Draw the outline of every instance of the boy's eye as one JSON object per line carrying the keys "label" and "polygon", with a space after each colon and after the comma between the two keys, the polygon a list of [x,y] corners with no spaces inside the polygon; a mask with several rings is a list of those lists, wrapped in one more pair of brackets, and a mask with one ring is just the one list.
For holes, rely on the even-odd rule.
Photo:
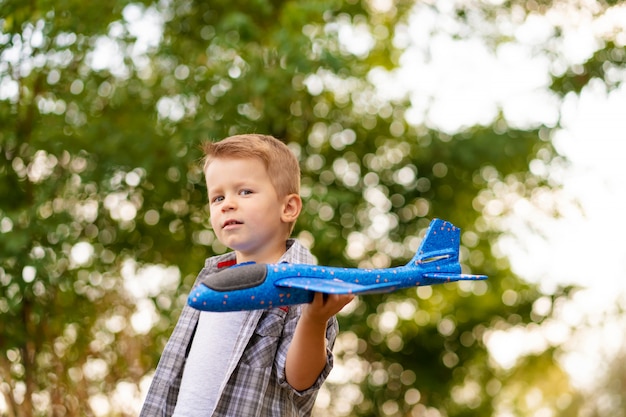
{"label": "boy's eye", "polygon": [[216,196],[211,199],[211,202],[219,202],[223,200],[225,198],[222,196]]}
{"label": "boy's eye", "polygon": [[248,195],[253,193],[252,190],[246,189],[244,189],[239,192],[240,195]]}

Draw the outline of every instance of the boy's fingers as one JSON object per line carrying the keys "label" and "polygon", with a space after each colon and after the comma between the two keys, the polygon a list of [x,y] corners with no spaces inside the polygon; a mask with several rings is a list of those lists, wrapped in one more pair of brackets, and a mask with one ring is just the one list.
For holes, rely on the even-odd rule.
{"label": "boy's fingers", "polygon": [[327,300],[325,300],[325,306],[332,310],[334,314],[341,310],[345,306],[349,303],[355,298],[355,294],[329,294]]}
{"label": "boy's fingers", "polygon": [[329,311],[333,314],[335,314],[354,299],[356,295],[350,294],[332,294],[316,292],[315,291],[313,299],[311,303],[311,307],[319,311],[325,310]]}
{"label": "boy's fingers", "polygon": [[328,294],[317,292],[315,292],[314,295],[313,299],[311,303],[313,305],[317,308],[321,308],[322,307],[326,304]]}
{"label": "boy's fingers", "polygon": [[324,305],[327,299],[327,295],[329,294],[318,292],[314,294],[317,299],[317,303],[320,305]]}

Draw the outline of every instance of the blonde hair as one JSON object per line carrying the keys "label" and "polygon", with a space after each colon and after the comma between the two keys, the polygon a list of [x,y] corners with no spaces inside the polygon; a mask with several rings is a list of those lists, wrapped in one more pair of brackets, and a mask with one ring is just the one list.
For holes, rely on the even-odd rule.
{"label": "blonde hair", "polygon": [[[256,158],[264,164],[271,182],[279,198],[292,194],[300,195],[300,188],[301,174],[298,160],[291,150],[284,143],[270,135],[252,134],[242,134],[228,137],[220,141],[214,142],[206,142],[201,145],[204,153],[203,166],[204,173],[214,159],[223,158]],[[290,228],[293,229],[294,223]]]}

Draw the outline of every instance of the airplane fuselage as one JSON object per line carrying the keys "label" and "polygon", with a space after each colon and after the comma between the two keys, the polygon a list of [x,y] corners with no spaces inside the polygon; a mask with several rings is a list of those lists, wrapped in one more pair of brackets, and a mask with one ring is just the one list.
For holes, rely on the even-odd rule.
{"label": "airplane fuselage", "polygon": [[460,230],[450,223],[435,218],[431,223],[424,239],[414,257],[406,265],[394,268],[376,269],[344,268],[303,264],[280,263],[276,264],[239,264],[204,277],[192,290],[188,298],[188,304],[194,308],[207,311],[230,311],[263,309],[311,302],[315,291],[330,294],[360,294],[393,292],[398,289],[463,280],[483,280],[486,276],[462,274],[459,262],[459,246]]}
{"label": "airplane fuselage", "polygon": [[[350,293],[359,294],[392,292],[400,288],[404,288],[441,283],[441,279],[433,279],[428,277],[441,271],[441,265],[417,265],[383,269],[370,269],[342,268],[301,264],[250,264],[232,267],[207,278],[193,289],[189,297],[189,305],[200,310],[225,311],[234,311],[248,309],[262,309],[310,302],[315,291],[330,293]],[[298,288],[289,285],[277,286],[275,282],[298,280],[300,284]],[[445,273],[460,274],[460,266],[448,264]],[[325,288],[320,288],[320,281],[329,283]],[[459,279],[473,279],[469,276],[460,275]]]}

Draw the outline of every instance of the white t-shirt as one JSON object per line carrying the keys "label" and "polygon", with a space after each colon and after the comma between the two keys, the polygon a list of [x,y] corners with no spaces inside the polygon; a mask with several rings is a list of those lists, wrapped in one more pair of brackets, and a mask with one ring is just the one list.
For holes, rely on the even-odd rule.
{"label": "white t-shirt", "polygon": [[176,406],[173,417],[208,417],[213,413],[222,383],[225,379],[228,368],[228,359],[231,355],[244,317],[244,312],[211,312],[201,311],[198,324],[184,369]]}

